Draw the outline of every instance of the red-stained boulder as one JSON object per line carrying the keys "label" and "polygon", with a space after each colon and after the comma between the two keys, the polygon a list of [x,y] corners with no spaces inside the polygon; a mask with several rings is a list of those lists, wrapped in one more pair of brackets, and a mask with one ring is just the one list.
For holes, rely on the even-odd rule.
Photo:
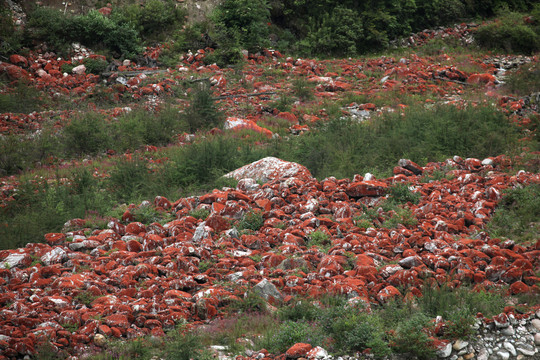
{"label": "red-stained boulder", "polygon": [[312,349],[312,345],[305,343],[296,343],[296,344],[289,348],[286,352],[286,357],[290,359],[297,359],[306,356],[308,352]]}
{"label": "red-stained boulder", "polygon": [[388,186],[386,183],[378,181],[373,180],[367,181],[354,182],[349,185],[346,190],[346,194],[350,196],[355,198],[367,196],[381,196],[385,194]]}
{"label": "red-stained boulder", "polygon": [[393,286],[390,285],[379,291],[380,292],[376,295],[376,299],[382,304],[396,297],[400,297],[402,295],[401,294],[398,289]]}
{"label": "red-stained boulder", "polygon": [[486,84],[491,82],[495,82],[496,78],[493,75],[489,74],[472,74],[467,80],[467,82],[471,84]]}
{"label": "red-stained boulder", "polygon": [[9,57],[9,61],[13,64],[15,65],[27,67],[28,66],[28,62],[26,58],[20,55],[14,54]]}

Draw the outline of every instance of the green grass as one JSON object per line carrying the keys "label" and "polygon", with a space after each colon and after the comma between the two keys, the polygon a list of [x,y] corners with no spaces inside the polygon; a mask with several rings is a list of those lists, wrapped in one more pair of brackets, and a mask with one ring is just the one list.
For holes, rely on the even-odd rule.
{"label": "green grass", "polygon": [[507,238],[513,240],[517,243],[526,243],[538,239],[540,232],[540,204],[538,200],[540,197],[540,184],[532,184],[521,188],[510,189],[505,192],[496,209],[493,217],[487,227],[491,237]]}

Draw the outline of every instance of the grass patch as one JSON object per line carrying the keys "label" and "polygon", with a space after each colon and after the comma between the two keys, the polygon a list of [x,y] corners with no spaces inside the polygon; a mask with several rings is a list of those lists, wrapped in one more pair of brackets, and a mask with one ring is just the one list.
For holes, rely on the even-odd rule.
{"label": "grass patch", "polygon": [[364,123],[359,124],[352,121],[334,119],[318,131],[314,131],[299,138],[287,151],[289,158],[306,166],[318,178],[333,176],[340,178],[351,177],[360,171],[368,171],[390,176],[390,171],[400,158],[407,158],[421,164],[431,161],[440,161],[455,155],[480,158],[512,152],[516,149],[519,131],[503,114],[489,106],[468,107],[464,109],[442,105],[429,109],[417,106],[407,109],[403,115],[391,113]]}
{"label": "grass patch", "polygon": [[525,187],[507,190],[498,205],[492,218],[487,227],[492,237],[503,237],[513,240],[517,243],[523,243],[536,240],[540,233],[540,204],[538,200],[540,197],[540,184],[533,184]]}

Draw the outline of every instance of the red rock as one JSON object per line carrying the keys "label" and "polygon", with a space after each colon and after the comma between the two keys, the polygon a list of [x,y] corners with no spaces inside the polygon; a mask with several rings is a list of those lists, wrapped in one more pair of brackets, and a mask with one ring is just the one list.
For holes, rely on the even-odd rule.
{"label": "red rock", "polygon": [[529,291],[529,286],[528,286],[524,283],[520,281],[516,281],[518,282],[514,282],[510,287],[510,293],[514,295],[518,294],[522,294],[530,292]]}
{"label": "red rock", "polygon": [[219,233],[230,228],[232,226],[231,225],[230,221],[223,217],[218,215],[210,215],[206,220],[206,225],[213,229],[215,232]]}
{"label": "red rock", "polygon": [[396,297],[400,297],[401,293],[395,287],[390,285],[381,290],[380,291],[377,295],[376,298],[380,303],[385,303],[390,300]]}
{"label": "red rock", "polygon": [[118,328],[125,329],[129,327],[129,324],[127,316],[119,314],[114,314],[109,316],[108,316],[103,320],[107,325],[111,327],[111,329],[114,327]]}
{"label": "red rock", "polygon": [[66,238],[66,235],[62,233],[47,233],[49,234],[45,234],[45,241],[50,245],[57,245],[63,243]]}
{"label": "red rock", "polygon": [[407,159],[400,159],[398,163],[398,167],[399,166],[406,169],[410,171],[416,175],[420,175],[423,173],[423,169],[417,164]]}
{"label": "red rock", "polygon": [[9,61],[13,64],[15,65],[27,67],[28,66],[28,62],[26,58],[20,55],[14,54],[9,57]]}
{"label": "red rock", "polygon": [[278,117],[286,120],[293,124],[298,123],[298,119],[297,116],[289,112],[281,112],[276,116]]}
{"label": "red rock", "polygon": [[489,74],[472,74],[467,80],[467,82],[471,84],[486,84],[491,82],[495,82],[496,78],[493,75]]}
{"label": "red rock", "polygon": [[125,228],[126,234],[140,235],[139,234],[146,231],[145,225],[139,222],[133,222],[129,224]]}
{"label": "red rock", "polygon": [[296,343],[296,344],[289,348],[286,352],[287,359],[288,358],[293,359],[297,359],[301,357],[305,357],[307,354],[312,348],[313,347],[309,344],[305,343]]}
{"label": "red rock", "polygon": [[237,131],[240,130],[252,130],[256,132],[260,133],[270,138],[271,138],[273,134],[271,131],[256,124],[254,121],[235,117],[228,117],[225,122],[224,129],[228,129]]}
{"label": "red rock", "polygon": [[381,196],[385,194],[388,186],[387,184],[379,181],[365,181],[355,182],[349,185],[346,191],[347,195],[358,198],[358,197],[371,196]]}

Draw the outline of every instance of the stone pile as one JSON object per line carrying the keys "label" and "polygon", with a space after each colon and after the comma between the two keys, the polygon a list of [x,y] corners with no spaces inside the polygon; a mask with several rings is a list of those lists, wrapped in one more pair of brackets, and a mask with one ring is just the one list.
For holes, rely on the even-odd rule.
{"label": "stone pile", "polygon": [[[367,305],[420,294],[422,285],[433,283],[454,286],[473,284],[476,289],[508,288],[510,294],[538,292],[539,279],[535,274],[540,265],[540,240],[532,244],[518,244],[489,237],[483,230],[504,190],[540,182],[540,175],[521,171],[514,175],[502,172],[508,159],[503,156],[484,160],[455,158],[421,167],[405,158],[394,168],[395,176],[376,180],[371,174],[357,175],[352,179],[314,179],[304,167],[274,159],[265,159],[230,174],[240,180],[236,189],[226,188],[196,197],[182,198],[173,202],[163,197],[141,204],[172,213],[176,219],[165,224],[133,222],[133,204],[120,219],[111,221],[107,229],[87,230],[82,219],[72,219],[64,232],[47,234],[44,243],[32,243],[21,249],[0,251],[0,347],[3,358],[16,358],[32,354],[39,343],[50,339],[56,348],[83,353],[103,343],[103,338],[133,338],[145,335],[160,336],[180,323],[199,324],[214,317],[252,287],[271,303],[290,301],[293,296],[319,296],[327,293],[343,295]],[[408,204],[418,225],[386,228],[382,225],[385,218],[392,216],[380,207],[391,185],[404,182],[422,198],[418,204]],[[495,319],[482,329],[502,332],[512,325],[514,338],[502,341],[500,336],[485,337],[482,344],[494,354],[510,352],[508,342],[521,354],[532,346],[530,340],[523,332],[525,316],[509,311],[506,329]],[[264,225],[256,232],[240,232],[233,225],[249,211],[262,214]],[[377,211],[380,217],[372,221],[380,227],[359,228],[355,222],[366,207]],[[310,234],[315,231],[329,234],[328,250],[309,244]],[[445,171],[449,178],[425,183],[420,178],[436,170]],[[189,214],[196,209],[206,209],[210,212],[206,219],[196,219]]]}

